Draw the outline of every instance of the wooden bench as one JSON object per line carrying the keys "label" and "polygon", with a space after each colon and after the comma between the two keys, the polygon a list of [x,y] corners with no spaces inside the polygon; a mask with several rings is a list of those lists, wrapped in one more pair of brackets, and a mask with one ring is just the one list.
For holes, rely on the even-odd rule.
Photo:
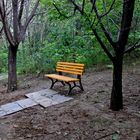
{"label": "wooden bench", "polygon": [[[60,82],[65,86],[66,83],[69,87],[68,95],[69,94],[70,94],[73,88],[78,87],[83,91],[84,91],[81,80],[81,76],[83,75],[84,69],[84,64],[77,63],[61,62],[57,62],[56,71],[57,72],[59,73],[57,74],[46,74],[45,77],[47,77],[52,81],[51,88],[50,86],[51,90],[56,82]],[[73,76],[68,76],[71,75],[75,76],[75,78],[71,77]],[[80,84],[75,84],[78,82]],[[67,77],[66,74],[69,74]],[[73,82],[73,87],[72,85]]]}

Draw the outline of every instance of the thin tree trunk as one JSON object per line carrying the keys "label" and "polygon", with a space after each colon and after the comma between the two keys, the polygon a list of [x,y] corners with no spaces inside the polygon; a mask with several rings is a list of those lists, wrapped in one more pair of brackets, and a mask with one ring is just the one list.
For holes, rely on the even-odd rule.
{"label": "thin tree trunk", "polygon": [[18,46],[9,46],[8,51],[9,51],[8,54],[8,90],[7,88],[8,92],[10,91],[13,91],[17,89],[17,77],[16,68],[16,64],[17,50]]}
{"label": "thin tree trunk", "polygon": [[113,83],[111,97],[110,108],[115,111],[117,111],[121,109],[123,109],[123,103],[122,88],[122,71],[123,67],[122,69],[123,65],[123,56],[119,55],[118,54],[114,62],[113,63],[114,68],[113,69]]}

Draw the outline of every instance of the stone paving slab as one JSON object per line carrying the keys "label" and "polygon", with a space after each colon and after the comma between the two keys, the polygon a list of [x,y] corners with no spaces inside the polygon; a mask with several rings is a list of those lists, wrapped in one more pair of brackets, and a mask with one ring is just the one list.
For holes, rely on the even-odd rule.
{"label": "stone paving slab", "polygon": [[37,92],[26,94],[25,96],[35,101],[35,102],[39,102],[45,98],[49,96],[51,96],[55,94],[57,94],[57,92],[49,89],[45,89]]}
{"label": "stone paving slab", "polygon": [[14,102],[10,103],[0,106],[3,111],[6,112],[6,115],[13,113],[14,113],[23,109],[23,108],[16,103],[17,102]]}
{"label": "stone paving slab", "polygon": [[69,101],[73,99],[74,98],[67,97],[60,95],[55,95],[57,94],[53,95],[50,97],[45,98],[47,99],[41,100],[40,99],[39,104],[44,107],[46,108],[47,107],[55,105],[66,102],[67,101]]}
{"label": "stone paving slab", "polygon": [[40,105],[46,108],[47,107],[58,104],[58,102],[54,101],[53,100],[49,98],[46,98],[40,101],[39,102]]}
{"label": "stone paving slab", "polygon": [[57,94],[56,94],[52,96],[51,99],[56,102],[58,102],[58,104],[61,103],[72,100],[74,98],[64,96]]}
{"label": "stone paving slab", "polygon": [[24,109],[30,107],[31,107],[38,104],[38,103],[28,98],[27,99],[23,99],[15,102],[18,104]]}
{"label": "stone paving slab", "polygon": [[54,105],[62,103],[73,99],[74,98],[63,96],[56,93],[58,92],[49,89],[45,89],[37,92],[27,94],[24,96],[28,97],[28,98],[20,100],[10,103],[3,105],[0,106],[0,117],[11,114],[24,109],[30,107],[31,107],[38,104],[44,107],[48,107]]}
{"label": "stone paving slab", "polygon": [[6,112],[4,112],[4,111],[0,106],[0,117],[4,116],[5,114],[6,116]]}
{"label": "stone paving slab", "polygon": [[68,97],[67,97],[57,94],[57,92],[49,89],[44,89],[46,90],[41,90],[41,91],[28,94],[26,94],[27,97],[33,100],[38,103],[42,106],[44,107],[48,107],[54,105],[62,103],[70,100],[74,98]]}

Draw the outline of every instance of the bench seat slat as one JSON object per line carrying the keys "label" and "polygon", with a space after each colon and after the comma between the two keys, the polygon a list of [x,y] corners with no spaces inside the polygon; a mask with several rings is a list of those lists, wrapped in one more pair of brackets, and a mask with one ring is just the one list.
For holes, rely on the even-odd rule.
{"label": "bench seat slat", "polygon": [[60,80],[67,82],[75,82],[80,80],[76,78],[73,78],[61,75],[53,74],[46,74],[45,77],[47,77],[59,80],[62,81]]}

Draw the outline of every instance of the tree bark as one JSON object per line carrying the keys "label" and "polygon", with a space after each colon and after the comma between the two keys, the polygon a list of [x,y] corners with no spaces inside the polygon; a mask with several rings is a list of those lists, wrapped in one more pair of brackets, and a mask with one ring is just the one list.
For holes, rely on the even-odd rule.
{"label": "tree bark", "polygon": [[8,87],[7,91],[9,92],[12,91],[17,90],[17,76],[16,69],[16,65],[17,51],[18,45],[16,46],[9,46],[8,51]]}
{"label": "tree bark", "polygon": [[122,88],[122,77],[123,61],[123,55],[119,54],[121,55],[118,54],[115,59],[113,63],[113,82],[111,95],[110,108],[111,109],[115,111],[117,111],[121,109],[123,109],[123,103]]}

